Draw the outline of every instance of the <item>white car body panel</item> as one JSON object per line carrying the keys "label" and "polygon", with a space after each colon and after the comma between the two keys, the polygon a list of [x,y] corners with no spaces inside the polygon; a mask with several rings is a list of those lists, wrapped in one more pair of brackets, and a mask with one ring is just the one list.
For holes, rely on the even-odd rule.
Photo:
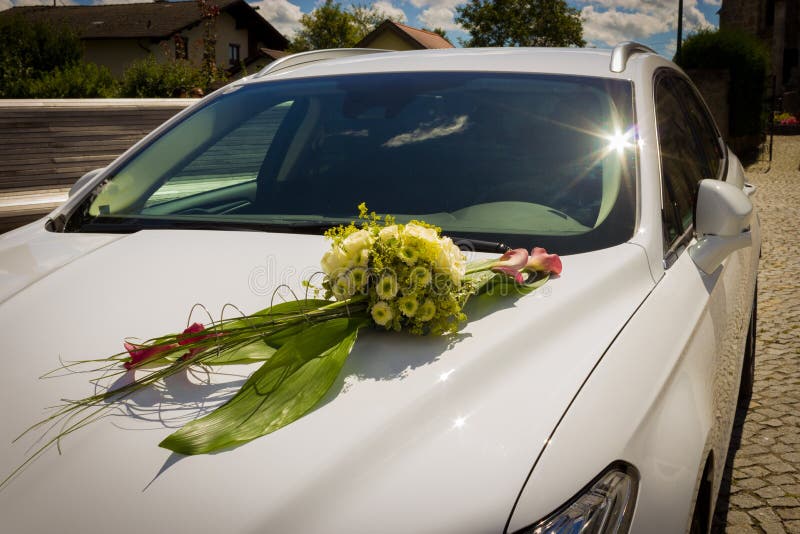
{"label": "white car body panel", "polygon": [[[638,468],[642,480],[632,532],[685,532],[707,453],[713,450],[715,473],[714,495],[718,490],[729,443],[736,403],[749,313],[727,314],[731,301],[739,311],[750,312],[755,279],[743,275],[755,270],[759,253],[750,249],[735,252],[714,275],[705,275],[694,264],[686,252],[672,265],[592,374],[549,442],[522,494],[509,529],[513,531],[536,521],[562,505],[565,495],[573,495],[597,475],[597,468],[623,458]],[[759,228],[753,225],[754,240],[760,240]]]}
{"label": "white car body panel", "polygon": [[48,232],[44,230],[45,218],[0,236],[0,303],[62,266],[123,236],[120,235],[102,234],[75,234],[73,239],[63,239],[63,235]]}
{"label": "white car body panel", "polygon": [[[161,526],[202,532],[263,530],[315,532],[370,532],[382,518],[393,516],[398,498],[416,513],[394,516],[380,531],[444,532],[452,529],[455,521],[466,529],[490,531],[502,528],[529,467],[582,381],[652,286],[643,251],[637,246],[623,245],[602,252],[563,258],[573,278],[552,280],[546,291],[502,305],[482,318],[480,299],[473,304],[473,319],[454,340],[373,333],[362,335],[343,372],[344,392],[330,395],[319,410],[271,436],[220,454],[174,460],[155,445],[172,431],[160,424],[116,417],[96,423],[65,440],[62,458],[53,451],[31,465],[2,494],[0,514],[15,533],[61,528],[86,532],[119,518],[120,504],[135,498],[137,509],[159,518]],[[84,374],[40,381],[37,377],[58,365],[58,358],[73,360],[115,353],[127,335],[149,336],[180,327],[192,303],[201,301],[214,314],[228,301],[250,312],[264,306],[268,297],[252,293],[252,273],[262,266],[273,267],[278,279],[300,293],[299,281],[313,271],[326,245],[321,237],[292,235],[201,231],[144,231],[123,238],[71,262],[0,305],[0,332],[6,355],[14,360],[13,371],[0,376],[0,404],[17,407],[0,428],[0,442],[8,443],[61,398],[77,398],[91,391]],[[201,509],[212,509],[220,492],[252,513],[232,516],[172,515],[177,498]],[[2,469],[6,473],[25,460],[33,435],[2,452]],[[178,390],[184,403],[201,402],[206,389]],[[25,504],[37,499],[48,503],[48,514],[27,514]],[[115,526],[119,532],[139,532],[143,525],[138,521]],[[594,302],[614,303],[607,313],[597,314]],[[82,492],[69,491],[79,476]],[[82,508],[90,503],[95,512],[85,517]],[[164,472],[142,493],[163,466]],[[52,234],[68,240],[74,235]]]}
{"label": "white car body panel", "polygon": [[[432,70],[449,71],[479,70],[575,74],[632,80],[635,86],[639,168],[636,231],[627,245],[563,258],[564,273],[533,295],[492,307],[473,302],[471,319],[449,347],[447,340],[365,332],[360,339],[336,385],[317,410],[276,433],[223,453],[184,458],[155,446],[181,422],[213,408],[220,400],[202,401],[219,386],[190,386],[186,377],[173,377],[166,386],[179,402],[160,405],[157,391],[140,395],[133,415],[110,416],[64,439],[62,457],[51,450],[27,467],[0,495],[2,527],[16,533],[54,531],[139,533],[144,530],[211,532],[494,532],[524,528],[558,509],[614,460],[632,464],[641,476],[632,532],[679,532],[687,528],[707,454],[713,451],[716,495],[728,445],[760,246],[757,217],[752,218],[752,246],[732,254],[712,276],[701,273],[685,249],[668,269],[664,264],[659,154],[652,94],[652,71],[675,66],[654,54],[633,55],[622,73],[610,72],[608,50],[466,50],[380,54],[319,62],[232,84],[223,93],[244,83],[344,73]],[[192,304],[200,301],[216,317],[227,302],[249,313],[267,306],[272,289],[284,283],[301,294],[300,281],[315,273],[326,244],[322,237],[244,232],[146,230],[130,235],[50,233],[41,221],[0,238],[0,337],[8,371],[0,375],[0,402],[4,409],[0,435],[0,476],[6,476],[34,450],[36,434],[7,444],[62,398],[81,398],[91,391],[85,374],[42,380],[37,378],[63,360],[99,357],[118,352],[126,336],[148,337],[182,328]],[[66,214],[139,148],[191,111],[185,109],[98,174],[49,218]],[[726,180],[742,188],[745,178],[738,159],[729,152]]]}

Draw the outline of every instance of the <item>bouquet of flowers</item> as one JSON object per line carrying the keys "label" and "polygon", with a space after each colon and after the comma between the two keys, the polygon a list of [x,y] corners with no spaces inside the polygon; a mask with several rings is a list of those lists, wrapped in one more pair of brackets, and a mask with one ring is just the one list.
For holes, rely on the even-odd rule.
{"label": "bouquet of flowers", "polygon": [[455,332],[466,319],[463,309],[470,296],[492,289],[527,293],[543,285],[551,274],[561,274],[560,258],[540,248],[509,250],[499,258],[467,264],[463,254],[450,238],[441,236],[440,229],[420,221],[398,224],[390,215],[382,219],[361,204],[359,222],[333,228],[325,234],[332,244],[321,260],[323,279],[319,288],[306,281],[305,285],[317,298],[303,298],[277,304],[252,314],[205,324],[193,323],[181,333],[164,335],[140,344],[125,342],[125,351],[107,358],[67,363],[66,368],[90,365],[93,371],[115,374],[131,373],[131,381],[80,400],[68,401],[26,432],[50,423],[61,423],[61,430],[30,457],[29,462],[65,436],[103,416],[104,412],[135,392],[194,365],[261,364],[234,396],[212,413],[188,423],[162,441],[160,446],[182,454],[202,454],[241,444],[280,429],[306,414],[320,401],[334,383],[362,328],[371,327],[420,335],[440,335]]}

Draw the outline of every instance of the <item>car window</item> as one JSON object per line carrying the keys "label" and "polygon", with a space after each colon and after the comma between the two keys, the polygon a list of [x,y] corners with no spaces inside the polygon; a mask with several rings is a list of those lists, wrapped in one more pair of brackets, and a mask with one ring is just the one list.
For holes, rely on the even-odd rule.
{"label": "car window", "polygon": [[287,101],[266,109],[221,135],[216,136],[206,141],[202,150],[195,151],[165,177],[164,182],[145,200],[145,208],[167,201],[174,200],[247,182],[255,181],[273,138],[281,122],[290,108],[292,101]]}
{"label": "car window", "polygon": [[690,128],[693,135],[692,141],[696,148],[700,160],[702,178],[714,179],[718,177],[723,156],[716,129],[713,124],[713,120],[709,116],[706,108],[698,98],[697,93],[692,89],[687,81],[681,78],[674,78],[673,82],[676,90],[685,109]]}
{"label": "car window", "polygon": [[657,80],[655,88],[656,118],[661,162],[664,220],[670,240],[664,245],[669,245],[676,238],[681,235],[692,225],[694,196],[697,184],[703,172],[700,159],[705,155],[699,154],[693,142],[693,133],[688,119],[680,102],[680,95],[676,92],[670,77],[662,77]]}
{"label": "car window", "polygon": [[350,221],[362,201],[378,213],[395,215],[399,221],[422,219],[439,226],[450,235],[529,248],[535,243],[566,253],[604,248],[630,240],[635,223],[636,130],[633,113],[633,88],[630,81],[579,76],[470,72],[416,72],[348,75],[268,81],[241,86],[210,101],[127,160],[84,207],[83,214],[72,227],[86,229],[82,223],[174,226],[188,222],[292,227],[322,227]]}

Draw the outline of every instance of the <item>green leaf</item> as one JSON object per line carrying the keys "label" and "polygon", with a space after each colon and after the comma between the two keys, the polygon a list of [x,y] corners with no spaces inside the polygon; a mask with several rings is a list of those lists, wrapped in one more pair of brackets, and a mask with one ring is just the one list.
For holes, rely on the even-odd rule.
{"label": "green leaf", "polygon": [[250,377],[235,396],[209,415],[189,423],[162,441],[159,446],[187,455],[207,453],[231,446],[245,443],[286,426],[304,415],[318,403],[332,386],[356,340],[358,328],[366,324],[363,320],[333,319],[307,327],[290,339]]}
{"label": "green leaf", "polygon": [[296,316],[313,311],[315,311],[324,306],[332,304],[332,301],[319,299],[306,299],[302,300],[284,302],[267,308],[254,313],[249,316],[224,322],[224,329],[252,327],[263,324],[264,320],[279,320],[286,317],[287,315]]}
{"label": "green leaf", "polygon": [[536,278],[532,281],[521,284],[516,283],[513,279],[506,275],[497,273],[494,276],[483,282],[478,292],[504,297],[512,294],[525,295],[531,293],[545,284],[549,279],[549,274],[535,273]]}
{"label": "green leaf", "polygon": [[[220,365],[243,364],[266,360],[275,353],[277,349],[269,345],[260,339],[256,339],[246,344],[240,344],[224,350],[220,350],[218,354],[214,354],[203,358],[203,363],[209,365]],[[209,352],[216,352],[213,348]]]}
{"label": "green leaf", "polygon": [[549,273],[541,274],[543,273],[538,273],[539,278],[531,282],[519,286],[522,293],[527,294],[532,292],[544,285],[548,281],[550,276]]}
{"label": "green leaf", "polygon": [[474,290],[476,294],[480,293],[485,290],[487,285],[498,275],[492,271],[486,270],[480,270],[465,276],[465,281],[468,281],[473,284]]}

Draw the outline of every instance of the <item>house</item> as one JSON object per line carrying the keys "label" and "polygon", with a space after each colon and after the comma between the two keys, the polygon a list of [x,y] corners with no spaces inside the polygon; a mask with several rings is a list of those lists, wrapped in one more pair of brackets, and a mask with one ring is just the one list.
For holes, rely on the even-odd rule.
{"label": "house", "polygon": [[800,58],[797,53],[800,48],[800,7],[797,0],[723,0],[719,12],[721,29],[737,29],[755,36],[765,44],[771,55],[771,69],[776,78],[776,92],[778,96],[791,94],[790,98],[797,98],[797,91],[800,86]]}
{"label": "house", "polygon": [[237,65],[232,66],[228,72],[231,77],[236,78],[247,74],[257,72],[270,63],[291,53],[284,50],[277,50],[265,48],[259,48],[254,56],[252,55],[246,60]]}
{"label": "house", "polygon": [[409,50],[432,49],[455,48],[447,39],[436,33],[426,30],[415,28],[389,20],[386,20],[354,46],[358,48],[376,48],[392,50]]}
{"label": "house", "polygon": [[[85,47],[84,60],[108,67],[115,76],[120,76],[131,63],[151,55],[161,62],[176,58],[185,58],[198,65],[203,57],[204,19],[200,1],[160,2],[126,4],[16,7],[0,12],[0,16],[19,16],[55,25],[59,24],[69,26],[78,32]],[[289,41],[244,0],[216,0],[205,2],[206,12],[213,11],[213,32],[216,36],[216,64],[227,67],[238,67],[259,58],[268,60],[260,50],[282,51],[287,48]]]}

